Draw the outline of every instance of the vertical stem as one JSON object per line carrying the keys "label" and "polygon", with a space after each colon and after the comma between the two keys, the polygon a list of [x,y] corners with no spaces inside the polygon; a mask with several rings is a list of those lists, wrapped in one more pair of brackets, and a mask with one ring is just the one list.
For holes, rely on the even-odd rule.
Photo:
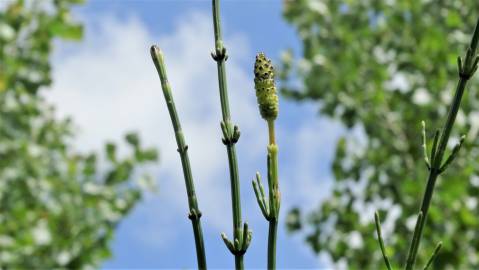
{"label": "vertical stem", "polygon": [[275,127],[274,120],[269,120],[267,121],[268,125],[269,140],[269,144],[275,144]]}
{"label": "vertical stem", "polygon": [[276,248],[277,230],[279,215],[280,200],[278,174],[278,157],[277,159],[278,148],[275,142],[275,129],[274,120],[267,120],[268,124],[269,141],[268,152],[269,159],[268,170],[269,193],[270,203],[269,231],[268,240],[268,269],[276,269]]}
{"label": "vertical stem", "polygon": [[233,146],[228,146],[227,149],[230,171],[231,195],[232,199],[233,221],[234,239],[240,239],[242,236],[242,225],[241,214],[240,193],[240,189],[238,175],[238,168],[236,156],[235,147]]}
{"label": "vertical stem", "polygon": [[[226,130],[233,131],[229,107],[227,87],[225,61],[227,60],[226,49],[222,41],[220,19],[219,0],[214,0],[212,1],[215,44],[215,51],[212,55],[217,64],[218,77],[220,98],[223,122],[226,127]],[[233,242],[236,241],[242,242],[248,240],[243,238],[240,195],[240,191],[239,174],[235,146],[235,144],[238,138],[233,138],[234,134],[230,131],[225,143],[227,150],[230,174],[231,196],[232,200],[233,222],[233,229],[234,237]],[[238,250],[234,253],[235,257],[235,263],[236,269],[244,269],[243,260],[244,251],[243,253]]]}
{"label": "vertical stem", "polygon": [[226,57],[226,50],[222,40],[220,20],[219,0],[213,0],[213,17],[214,25],[215,45],[216,55],[217,59],[214,60],[217,62],[217,67],[219,86],[219,90],[223,122],[230,122],[230,114],[228,96],[227,90],[226,71],[225,65]]}
{"label": "vertical stem", "polygon": [[278,220],[274,219],[270,221],[269,220],[269,225],[268,246],[268,265],[267,267],[269,270],[276,269],[276,241]]}
{"label": "vertical stem", "polygon": [[235,269],[244,269],[244,263],[243,256],[235,256]]}
{"label": "vertical stem", "polygon": [[218,77],[219,83],[220,103],[221,101],[222,117],[224,122],[230,122],[231,120],[228,97],[227,87],[226,74],[225,59],[218,61],[217,60]]}
{"label": "vertical stem", "polygon": [[426,188],[421,205],[420,210],[423,214],[423,218],[419,220],[416,228],[418,235],[417,240],[413,240],[410,247],[406,265],[406,270],[411,270],[414,266],[418,251],[424,226],[426,222],[428,212],[437,178],[441,172],[441,165],[446,147],[448,143],[451,131],[455,121],[467,83],[477,68],[477,61],[476,54],[479,38],[479,20],[478,20],[464,63],[459,61],[459,79],[453,101],[450,107],[445,124],[443,128],[437,149],[433,157],[431,157],[432,162],[430,171],[427,182]]}
{"label": "vertical stem", "polygon": [[154,63],[160,78],[162,89],[173,127],[178,148],[178,151],[180,155],[187,193],[189,209],[190,210],[189,217],[192,223],[196,247],[197,260],[199,269],[207,269],[204,242],[200,219],[201,217],[201,213],[199,209],[196,195],[193,180],[189,158],[187,151],[188,147],[185,142],[184,137],[179,118],[177,114],[176,108],[171,91],[171,88],[167,78],[166,70],[162,53],[157,46],[152,46],[150,52]]}
{"label": "vertical stem", "polygon": [[429,174],[425,191],[421,205],[420,210],[423,214],[423,218],[421,219],[418,227],[417,228],[419,235],[417,241],[413,241],[411,244],[407,261],[406,269],[408,270],[413,269],[421,239],[422,233],[426,220],[434,190],[435,184],[440,172],[439,170],[450,135],[460,104],[467,82],[467,80],[461,78],[458,84],[454,99],[449,111],[446,122],[443,128],[442,133],[436,154]]}
{"label": "vertical stem", "polygon": [[[196,250],[198,269],[202,270],[206,270],[207,269],[207,265],[205,252],[205,248],[203,238],[202,226],[201,225],[200,216],[197,217],[199,218],[191,218],[191,216],[190,216],[194,233],[195,244]],[[201,211],[200,214],[201,216]]]}

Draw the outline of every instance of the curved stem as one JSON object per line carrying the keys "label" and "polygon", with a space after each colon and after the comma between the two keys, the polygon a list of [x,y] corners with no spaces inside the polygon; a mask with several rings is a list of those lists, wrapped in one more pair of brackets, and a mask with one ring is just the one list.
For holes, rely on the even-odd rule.
{"label": "curved stem", "polygon": [[189,217],[192,223],[196,247],[196,251],[198,264],[198,269],[207,269],[204,242],[200,219],[201,215],[198,205],[189,158],[187,151],[188,147],[185,142],[185,141],[179,118],[177,114],[176,108],[171,91],[171,88],[167,78],[166,69],[162,53],[157,46],[151,46],[151,55],[156,68],[159,75],[165,99],[173,127],[182,165],[183,173],[185,181],[188,199],[189,211],[190,209]]}

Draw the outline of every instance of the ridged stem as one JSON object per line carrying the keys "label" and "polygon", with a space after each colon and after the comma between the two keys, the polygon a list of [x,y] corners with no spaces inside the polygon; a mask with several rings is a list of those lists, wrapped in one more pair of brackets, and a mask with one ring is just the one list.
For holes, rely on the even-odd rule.
{"label": "ridged stem", "polygon": [[421,239],[424,226],[426,222],[428,212],[433,194],[435,184],[438,177],[441,172],[443,158],[449,139],[461,102],[467,83],[477,68],[477,59],[476,54],[479,38],[479,19],[478,21],[470,45],[468,49],[464,63],[458,58],[459,74],[459,81],[456,88],[455,95],[449,110],[445,124],[442,130],[438,145],[437,150],[433,149],[433,155],[431,158],[431,166],[424,195],[420,208],[423,218],[419,219],[414,233],[418,237],[412,240],[406,264],[406,270],[412,270],[415,263]]}
{"label": "ridged stem", "polygon": [[188,203],[190,212],[188,216],[192,223],[195,241],[198,267],[198,269],[207,269],[205,250],[200,218],[201,218],[201,212],[199,209],[196,195],[193,180],[188,153],[188,146],[186,145],[179,118],[177,114],[176,107],[173,98],[170,85],[168,81],[162,51],[156,46],[152,46],[150,52],[154,63],[160,78],[162,88],[164,96],[173,127],[178,148],[178,151],[180,155],[183,172],[188,198]]}
{"label": "ridged stem", "polygon": [[239,132],[238,127],[233,125],[230,114],[228,98],[225,62],[227,59],[226,50],[222,40],[220,18],[219,0],[213,0],[212,2],[215,45],[215,51],[212,55],[217,64],[219,91],[222,114],[222,126],[224,137],[223,141],[227,149],[230,177],[233,218],[233,232],[234,236],[233,243],[238,242],[234,249],[230,249],[233,253],[235,257],[235,263],[236,269],[244,269],[243,257],[246,250],[241,248],[244,241],[250,241],[247,239],[243,239],[243,230],[241,212],[240,191],[239,174],[235,146],[235,144],[239,138]]}

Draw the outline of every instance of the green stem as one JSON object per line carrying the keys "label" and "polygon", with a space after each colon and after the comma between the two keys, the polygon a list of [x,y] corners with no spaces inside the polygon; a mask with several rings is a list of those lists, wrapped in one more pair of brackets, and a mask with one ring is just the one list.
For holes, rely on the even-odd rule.
{"label": "green stem", "polygon": [[242,236],[242,226],[241,213],[240,194],[240,190],[238,172],[238,168],[236,156],[236,151],[234,145],[232,146],[227,146],[227,151],[229,163],[230,173],[231,194],[232,200],[233,217],[233,221],[234,227],[233,226],[234,234],[234,239],[240,239]]}
{"label": "green stem", "polygon": [[267,121],[268,125],[269,142],[270,146],[272,144],[276,144],[275,139],[275,124],[274,120],[269,120]]}
{"label": "green stem", "polygon": [[375,218],[376,230],[379,243],[380,247],[386,266],[388,270],[392,270],[392,268],[388,257],[386,253],[386,249],[384,245],[384,242],[382,236],[382,232],[379,215],[377,211],[375,214]]}
{"label": "green stem", "polygon": [[244,263],[243,256],[235,256],[235,268],[238,269],[244,269]]}
{"label": "green stem", "polygon": [[278,157],[277,159],[278,148],[275,142],[274,120],[268,120],[269,139],[268,152],[268,175],[270,214],[268,218],[269,222],[268,249],[268,269],[276,269],[276,250],[277,228],[279,216],[280,201],[280,197],[278,175]]}
{"label": "green stem", "polygon": [[269,225],[268,246],[268,267],[267,267],[269,270],[274,269],[276,269],[276,247],[277,229],[278,221],[279,220],[276,219],[269,221]]}
{"label": "green stem", "polygon": [[184,136],[181,127],[180,121],[177,114],[176,108],[171,91],[170,85],[168,81],[162,51],[156,46],[152,46],[150,51],[154,63],[160,78],[164,96],[172,123],[178,148],[178,151],[180,155],[187,192],[189,209],[190,210],[189,217],[192,223],[196,247],[198,266],[199,269],[207,269],[204,243],[200,219],[201,217],[201,212],[199,209],[193,181],[189,158],[187,151],[188,147],[185,142]]}
{"label": "green stem", "polygon": [[[236,154],[235,145],[239,137],[239,131],[234,133],[238,128],[232,125],[229,107],[227,87],[225,61],[227,60],[226,49],[222,41],[221,30],[219,4],[219,0],[214,0],[212,1],[215,44],[215,51],[212,55],[217,64],[219,91],[221,105],[223,125],[225,138],[223,140],[227,149],[230,174],[231,196],[232,200],[233,222],[233,230],[234,236],[233,243],[236,241],[240,242],[240,246],[245,241],[250,241],[243,238],[241,210],[239,174]],[[243,257],[245,250],[234,250],[236,269],[243,269]]]}
{"label": "green stem", "polygon": [[406,270],[410,270],[413,269],[416,259],[424,226],[426,222],[428,212],[433,194],[435,184],[438,177],[441,172],[440,168],[453,126],[461,103],[462,97],[468,82],[477,67],[477,61],[476,54],[479,38],[479,20],[478,20],[466,57],[465,62],[459,61],[459,72],[460,78],[456,90],[455,95],[447,116],[446,122],[443,128],[437,149],[434,154],[430,161],[432,162],[423,199],[421,204],[420,211],[423,215],[423,218],[419,219],[414,233],[419,236],[411,242],[406,266]]}

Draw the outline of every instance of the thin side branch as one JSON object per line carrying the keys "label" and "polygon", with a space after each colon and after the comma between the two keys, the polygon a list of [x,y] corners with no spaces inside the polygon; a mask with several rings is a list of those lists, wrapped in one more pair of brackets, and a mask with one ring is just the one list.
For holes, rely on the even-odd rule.
{"label": "thin side branch", "polygon": [[422,126],[422,142],[423,154],[426,166],[427,166],[428,170],[432,169],[431,168],[431,167],[428,156],[427,146],[426,133],[426,129],[425,122],[423,121],[421,122]]}
{"label": "thin side branch", "polygon": [[439,252],[442,246],[442,242],[439,242],[436,247],[433,253],[427,263],[425,267],[424,266],[424,270],[427,270],[432,264],[437,256],[437,255]]}
{"label": "thin side branch", "polygon": [[388,270],[392,270],[392,268],[388,257],[386,254],[386,252],[383,239],[382,237],[382,233],[380,221],[378,212],[375,212],[375,219],[376,229],[378,240],[380,247],[385,263]]}

